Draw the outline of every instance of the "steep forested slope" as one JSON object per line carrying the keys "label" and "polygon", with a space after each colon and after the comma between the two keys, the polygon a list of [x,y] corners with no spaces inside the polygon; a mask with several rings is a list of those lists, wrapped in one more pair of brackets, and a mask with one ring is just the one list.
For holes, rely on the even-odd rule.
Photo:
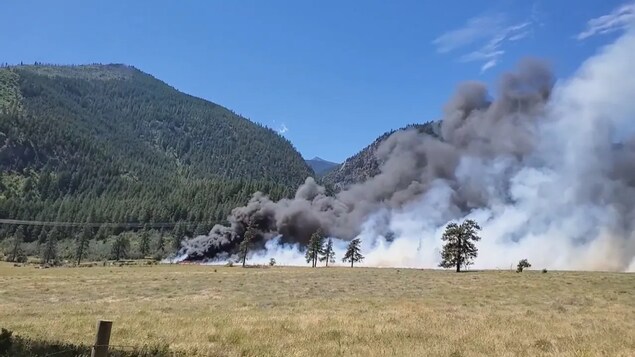
{"label": "steep forested slope", "polygon": [[[255,190],[262,190],[277,198],[290,195],[296,186],[313,173],[293,146],[275,131],[252,122],[219,105],[187,95],[132,67],[120,65],[57,66],[34,65],[0,68],[0,218],[70,221],[84,221],[91,213],[97,222],[172,222],[184,220],[206,222],[200,231],[207,229],[211,223],[224,219],[232,207],[244,203]],[[36,238],[28,232],[27,240]]]}
{"label": "steep forested slope", "polygon": [[[322,178],[322,182],[332,187],[337,191],[352,184],[362,182],[378,174],[381,163],[376,157],[375,153],[378,147],[392,134],[397,130],[384,133],[368,146],[353,156],[345,160],[345,162],[327,172]],[[429,122],[424,124],[413,124],[398,130],[404,130],[414,128],[423,134],[438,136],[437,129],[438,123],[433,122]]]}

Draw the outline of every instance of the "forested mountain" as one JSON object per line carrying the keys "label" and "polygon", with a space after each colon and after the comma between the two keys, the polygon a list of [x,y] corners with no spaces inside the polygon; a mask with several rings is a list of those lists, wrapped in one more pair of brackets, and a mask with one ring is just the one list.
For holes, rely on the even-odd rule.
{"label": "forested mountain", "polygon": [[306,161],[309,166],[310,166],[317,176],[321,176],[325,174],[330,170],[339,164],[335,163],[322,159],[318,157],[314,157],[313,159],[307,160]]}
{"label": "forested mountain", "polygon": [[[34,65],[0,68],[0,218],[52,221],[141,222],[169,222],[186,221],[201,222],[200,226],[187,229],[204,233],[212,224],[223,220],[234,206],[244,205],[254,191],[261,190],[276,198],[291,195],[295,189],[312,171],[289,141],[270,129],[254,123],[217,104],[182,93],[147,74],[126,65],[98,65],[66,66]],[[24,241],[37,239],[39,229],[28,227]]]}
{"label": "forested mountain", "polygon": [[384,142],[390,135],[397,131],[415,128],[422,134],[438,136],[438,122],[429,122],[424,124],[412,124],[400,129],[384,133],[368,146],[342,163],[333,168],[322,177],[322,182],[332,187],[337,191],[352,184],[362,182],[379,173],[379,168],[381,164],[377,159],[375,154],[380,144]]}

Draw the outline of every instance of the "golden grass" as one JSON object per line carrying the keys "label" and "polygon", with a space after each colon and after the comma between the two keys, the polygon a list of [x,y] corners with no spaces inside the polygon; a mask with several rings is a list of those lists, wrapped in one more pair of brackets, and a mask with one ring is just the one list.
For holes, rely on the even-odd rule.
{"label": "golden grass", "polygon": [[492,271],[461,273],[407,269],[321,268],[316,269],[280,267],[251,269],[186,265],[38,269],[2,264],[0,268],[0,325],[26,337],[89,344],[93,339],[95,321],[99,318],[114,320],[111,343],[115,345],[137,345],[163,343],[190,356],[351,356],[635,356],[635,273],[525,272]]}

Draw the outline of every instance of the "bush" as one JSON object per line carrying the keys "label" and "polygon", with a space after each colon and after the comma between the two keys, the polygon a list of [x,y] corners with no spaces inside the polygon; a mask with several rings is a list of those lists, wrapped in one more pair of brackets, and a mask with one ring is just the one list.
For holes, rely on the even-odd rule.
{"label": "bush", "polygon": [[269,262],[270,267],[271,266],[275,266],[276,264],[276,260],[273,258],[271,258]]}
{"label": "bush", "polygon": [[548,272],[546,268],[544,269],[542,269],[542,273],[544,274]]}
{"label": "bush", "polygon": [[234,264],[232,260],[229,260],[226,264],[227,267],[233,267],[233,263]]}
{"label": "bush", "polygon": [[517,271],[515,272],[519,273],[523,272],[524,268],[528,268],[532,266],[531,265],[528,261],[527,259],[523,259],[521,260],[520,260],[517,266]]}

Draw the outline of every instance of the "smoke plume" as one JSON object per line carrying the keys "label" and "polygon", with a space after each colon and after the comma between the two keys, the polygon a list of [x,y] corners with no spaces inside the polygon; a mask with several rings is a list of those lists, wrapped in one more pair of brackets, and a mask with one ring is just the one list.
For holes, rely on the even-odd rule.
{"label": "smoke plume", "polygon": [[294,198],[275,202],[257,192],[246,206],[234,209],[229,217],[230,226],[215,226],[209,235],[196,237],[184,243],[181,255],[190,260],[224,260],[234,253],[249,224],[259,232],[249,260],[260,264],[272,257],[282,264],[303,264],[302,248],[318,227],[336,240],[336,252],[341,259],[347,240],[361,237],[366,266],[436,267],[440,259],[441,233],[447,223],[472,217],[483,226],[475,268],[506,268],[525,257],[535,266],[556,269],[617,270],[635,270],[635,138],[632,124],[635,117],[635,60],[635,34],[630,31],[585,62],[571,78],[556,82],[548,66],[541,61],[529,59],[521,62],[516,70],[502,76],[494,98],[483,83],[469,82],[460,85],[445,107],[438,136],[425,135],[414,129],[395,132],[379,146],[376,155],[381,164],[380,173],[362,183],[352,185],[333,196],[327,196],[324,189],[311,178],[298,188]]}

